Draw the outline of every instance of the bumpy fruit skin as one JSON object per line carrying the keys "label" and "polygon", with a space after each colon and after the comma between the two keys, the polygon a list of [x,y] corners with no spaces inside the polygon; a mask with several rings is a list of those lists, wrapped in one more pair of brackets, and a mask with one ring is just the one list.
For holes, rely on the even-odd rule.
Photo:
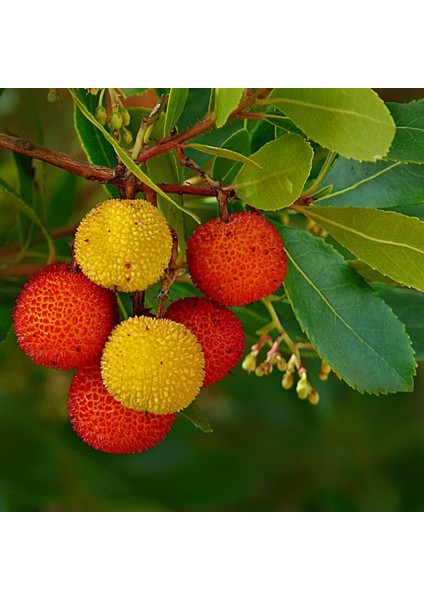
{"label": "bumpy fruit skin", "polygon": [[118,308],[115,294],[93,283],[83,273],[70,271],[70,265],[63,263],[58,263],[44,267],[37,272],[25,284],[16,301],[13,313],[13,324],[18,343],[24,352],[39,365],[64,370],[82,367],[93,363],[99,360],[108,335],[118,320]]}
{"label": "bumpy fruit skin", "polygon": [[252,303],[274,292],[282,283],[286,275],[287,263],[283,242],[277,230],[264,217],[255,213],[240,212],[230,215],[228,222],[221,222],[218,218],[205,222],[196,229],[188,240],[187,251],[188,268],[194,283],[205,296],[227,306],[237,306]]}
{"label": "bumpy fruit skin", "polygon": [[174,321],[184,324],[196,336],[200,343],[205,357],[205,378],[202,386],[208,386],[220,380],[236,366],[241,358],[244,350],[244,331],[241,323],[235,315],[227,308],[206,298],[186,297],[173,302],[167,309],[165,316]]}
{"label": "bumpy fruit skin", "polygon": [[162,276],[170,260],[172,245],[172,237],[166,221],[161,212],[151,204],[142,200],[115,200],[111,199],[97,205],[81,221],[76,232],[74,248],[75,257],[83,272],[94,282],[104,287],[125,292],[145,290]]}
{"label": "bumpy fruit skin", "polygon": [[109,393],[127,407],[158,414],[168,414],[177,412],[188,406],[197,395],[202,385],[204,377],[205,360],[200,344],[195,336],[183,325],[170,320],[143,316],[129,318],[115,327],[106,343],[101,360],[101,368],[103,381]]}
{"label": "bumpy fruit skin", "polygon": [[80,438],[90,446],[103,452],[117,454],[129,454],[138,453],[152,448],[164,439],[170,430],[175,418],[175,414],[163,415],[156,415],[127,408],[113,398],[107,391],[103,384],[99,365],[79,369],[75,374],[70,386],[68,398],[68,411],[73,429]]}

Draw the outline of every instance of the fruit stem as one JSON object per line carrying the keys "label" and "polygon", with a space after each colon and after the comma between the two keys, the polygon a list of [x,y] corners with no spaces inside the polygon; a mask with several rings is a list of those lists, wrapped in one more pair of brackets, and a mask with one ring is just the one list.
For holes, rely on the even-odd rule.
{"label": "fruit stem", "polygon": [[178,240],[178,236],[175,230],[171,227],[169,227],[172,238],[172,247],[170,260],[161,284],[160,289],[157,295],[158,303],[156,317],[158,318],[162,318],[164,314],[166,301],[169,296],[169,291],[176,278],[176,273],[180,270],[177,264],[178,250],[179,245]]}

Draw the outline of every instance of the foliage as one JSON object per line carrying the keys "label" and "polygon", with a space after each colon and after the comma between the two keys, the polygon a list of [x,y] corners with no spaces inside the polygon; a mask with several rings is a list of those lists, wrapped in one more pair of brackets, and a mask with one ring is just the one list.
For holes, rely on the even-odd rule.
{"label": "foliage", "polygon": [[[385,104],[374,91],[362,89],[298,89],[246,90],[240,89],[98,90],[73,89],[61,92],[51,108],[69,118],[72,105],[75,134],[71,150],[94,166],[104,167],[110,178],[88,169],[82,180],[80,172],[64,173],[60,188],[52,189],[43,162],[23,143],[8,147],[0,136],[0,145],[14,152],[0,174],[1,199],[0,248],[1,340],[6,340],[14,298],[24,280],[37,266],[69,255],[67,244],[81,215],[98,201],[121,194],[155,199],[179,239],[179,267],[185,268],[185,243],[197,224],[217,216],[221,211],[259,210],[277,227],[285,243],[290,266],[284,286],[266,300],[233,310],[243,322],[248,341],[246,352],[254,355],[254,368],[245,368],[251,374],[276,376],[266,348],[283,355],[288,365],[282,387],[296,384],[299,397],[306,397],[301,389],[308,359],[316,362],[322,381],[331,370],[342,382],[361,392],[383,394],[412,391],[418,361],[423,359],[424,332],[420,324],[424,305],[424,156],[422,149],[424,102]],[[185,416],[206,432],[212,426],[196,405]],[[174,299],[183,290],[193,290],[186,274],[181,274],[169,292]],[[115,128],[111,114],[128,109],[129,122]],[[157,287],[148,292],[149,309],[158,310]],[[108,121],[102,123],[96,112],[99,106],[107,110]],[[309,392],[319,385],[308,376]],[[69,162],[55,164],[70,172]],[[130,311],[130,297],[121,298]]]}

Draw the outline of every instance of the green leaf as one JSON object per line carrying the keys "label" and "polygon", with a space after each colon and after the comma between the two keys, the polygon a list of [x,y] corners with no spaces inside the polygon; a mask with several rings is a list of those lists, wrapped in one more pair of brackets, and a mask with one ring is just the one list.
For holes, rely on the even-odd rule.
{"label": "green leaf", "polygon": [[396,133],[389,153],[387,159],[403,162],[424,163],[424,103],[421,101],[415,101],[407,104],[390,102],[386,104],[396,124]]}
{"label": "green leaf", "polygon": [[184,88],[171,88],[169,95],[165,117],[164,132],[163,130],[164,138],[172,131],[183,111],[188,97],[188,89]]}
{"label": "green leaf", "polygon": [[178,206],[172,198],[158,187],[141,169],[130,157],[122,147],[118,143],[112,135],[97,122],[94,116],[88,110],[73,89],[70,92],[81,111],[88,120],[99,129],[105,138],[112,146],[122,162],[128,169],[133,174],[144,183],[154,190],[161,196],[173,204],[179,209],[191,216],[197,223],[200,223],[199,218],[191,211],[182,206]]}
{"label": "green leaf", "polygon": [[403,325],[384,302],[345,261],[333,247],[307,232],[286,228],[278,224],[274,224],[281,233],[284,240],[288,261],[288,270],[285,282],[286,291],[294,312],[301,326],[320,356],[328,362],[340,378],[359,391],[377,394],[412,390],[416,366],[410,341]]}
{"label": "green leaf", "polygon": [[212,433],[213,431],[212,427],[203,411],[200,409],[199,404],[195,399],[190,405],[179,413],[178,414],[184,417],[194,424],[197,428],[201,429],[205,433]]}
{"label": "green leaf", "polygon": [[[232,161],[230,162],[227,158],[216,157],[213,162],[211,170],[211,175],[214,180],[221,181],[225,185],[233,182],[234,178],[241,168],[241,164],[236,164]],[[250,133],[245,129],[240,129],[227,138],[222,145],[222,148],[234,151],[245,156],[249,156],[251,153],[250,140]]]}
{"label": "green leaf", "polygon": [[329,171],[323,183],[323,187],[327,185],[333,185],[333,191],[319,200],[319,206],[361,206],[373,208],[392,208],[404,205],[422,204],[424,199],[424,165],[404,164],[397,162],[381,161],[374,163],[362,163],[342,158],[338,158]]}
{"label": "green leaf", "polygon": [[301,212],[320,224],[327,231],[341,244],[360,259],[381,273],[402,284],[420,290],[424,290],[424,221],[394,212],[364,208],[350,207],[310,207],[301,207]]}
{"label": "green leaf", "polygon": [[261,166],[250,158],[230,149],[221,147],[216,147],[208,145],[196,143],[188,143],[183,145],[186,147],[191,148],[199,151],[205,153],[219,157],[225,158],[233,161],[242,163],[252,165],[259,168],[263,168]]}
{"label": "green leaf", "polygon": [[12,322],[11,324],[12,308],[8,307],[1,305],[0,304],[0,344],[4,342],[11,328]]}
{"label": "green leaf", "polygon": [[395,134],[395,125],[389,111],[383,102],[373,90],[349,88],[339,89],[308,88],[298,89],[275,89],[263,103],[271,103],[287,115],[308,137],[322,146],[349,158],[354,158],[358,160],[374,161],[386,155]]}
{"label": "green leaf", "polygon": [[234,184],[237,195],[246,203],[259,209],[268,210],[277,210],[290,205],[296,200],[302,191],[311,169],[313,154],[311,146],[305,141],[295,134],[287,134],[266,144],[250,157],[260,166],[244,165],[235,179]]}
{"label": "green leaf", "polygon": [[365,280],[370,283],[382,283],[388,285],[398,285],[398,283],[374,269],[364,262],[357,259],[355,260],[349,260],[348,264],[358,272],[361,276]]}
{"label": "green leaf", "polygon": [[[82,147],[89,161],[93,164],[115,167],[117,164],[116,155],[113,149],[97,126],[84,115],[81,111],[81,107],[75,103],[74,110],[74,126]],[[91,95],[84,97],[84,102],[80,97],[79,100],[86,108],[88,112],[93,113],[98,102],[97,98]],[[120,197],[116,186],[108,184],[105,186],[110,197],[115,198]]]}
{"label": "green leaf", "polygon": [[218,88],[215,90],[216,108],[217,114],[216,127],[219,128],[223,126],[232,112],[236,109],[243,95],[244,88]]}
{"label": "green leaf", "polygon": [[412,290],[408,290],[397,287],[390,287],[383,285],[373,285],[373,287],[383,299],[391,308],[405,326],[406,330],[410,337],[416,354],[415,356],[416,360],[424,360],[424,294]]}

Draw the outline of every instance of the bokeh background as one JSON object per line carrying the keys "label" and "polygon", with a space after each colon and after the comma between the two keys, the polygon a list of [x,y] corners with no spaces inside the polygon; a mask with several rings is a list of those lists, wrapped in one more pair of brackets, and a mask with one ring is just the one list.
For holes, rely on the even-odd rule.
{"label": "bokeh background", "polygon": [[[334,378],[324,383],[317,381],[318,362],[312,360],[308,365],[321,398],[317,407],[298,399],[294,391],[282,390],[278,373],[262,378],[247,375],[239,367],[221,382],[200,392],[199,403],[214,429],[213,433],[204,433],[183,417],[178,417],[166,440],[150,452],[132,456],[113,456],[100,453],[86,446],[73,432],[66,414],[66,397],[72,373],[44,369],[31,362],[17,345],[12,331],[0,346],[0,511],[422,511],[424,507],[424,373],[421,365],[413,393],[375,397],[358,394]],[[22,136],[51,148],[84,158],[73,128],[72,103],[65,91],[59,90],[60,100],[52,104],[47,101],[47,89],[4,90],[0,98],[0,131]],[[43,169],[44,195],[47,200],[45,217],[50,228],[76,222],[94,202],[105,198],[100,185],[77,179],[51,166],[38,164],[36,168]],[[16,216],[13,205],[0,188],[0,245],[7,243]],[[377,90],[384,99],[402,101],[424,97],[424,89]],[[0,177],[9,181],[16,180],[16,170],[10,151],[0,150]],[[18,291],[24,279],[8,280],[7,286],[0,280],[0,300],[5,303]],[[58,244],[59,256],[69,257],[69,249],[65,242]],[[49,201],[56,208],[49,211]]]}

